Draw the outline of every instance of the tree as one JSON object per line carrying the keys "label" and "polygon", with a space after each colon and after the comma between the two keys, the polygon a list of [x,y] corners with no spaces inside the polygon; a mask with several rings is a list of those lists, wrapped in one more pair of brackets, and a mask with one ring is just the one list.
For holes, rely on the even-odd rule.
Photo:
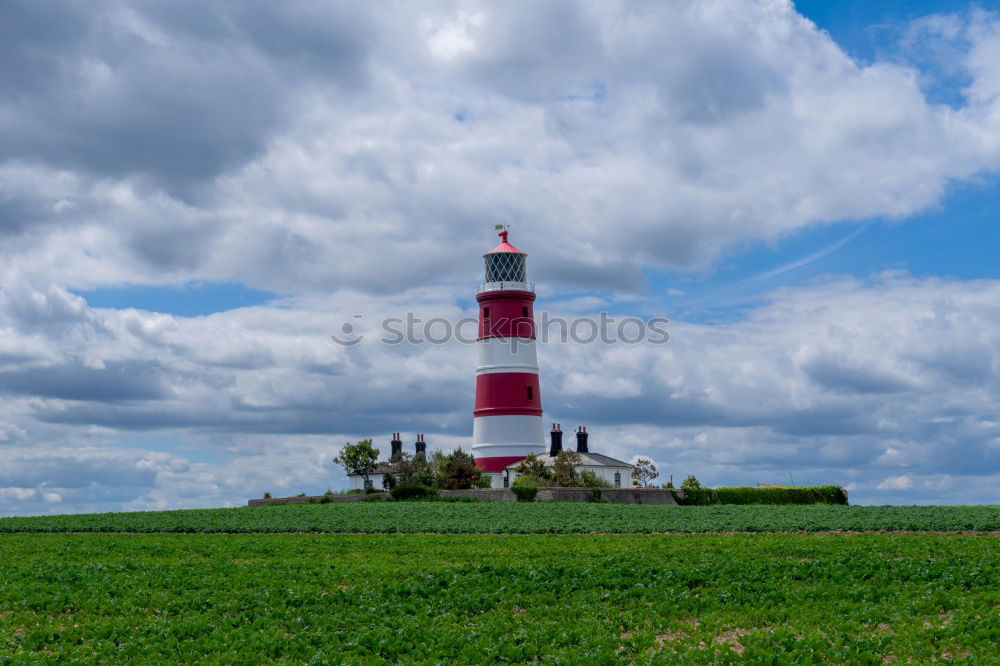
{"label": "tree", "polygon": [[658,477],[657,469],[651,460],[644,458],[640,458],[636,460],[632,475],[633,481],[641,487],[646,488],[653,487],[652,481]]}
{"label": "tree", "polygon": [[360,440],[355,444],[347,443],[333,460],[334,463],[343,466],[348,475],[360,475],[363,479],[366,490],[371,484],[370,475],[376,471],[379,452],[372,445],[372,439]]}
{"label": "tree", "polygon": [[582,462],[582,458],[577,452],[569,450],[562,450],[555,458],[552,470],[552,478],[558,486],[565,487],[572,487],[578,485],[578,475],[576,469]]}
{"label": "tree", "polygon": [[476,465],[472,455],[459,448],[452,453],[440,456],[437,460],[437,464],[435,485],[439,488],[446,489],[467,489],[476,487],[482,472]]}
{"label": "tree", "polygon": [[545,466],[544,462],[538,458],[537,454],[530,454],[521,461],[515,469],[515,472],[520,476],[532,477],[538,479],[551,479],[552,475],[551,470]]}
{"label": "tree", "polygon": [[681,490],[695,490],[703,488],[695,475],[691,474],[681,483]]}

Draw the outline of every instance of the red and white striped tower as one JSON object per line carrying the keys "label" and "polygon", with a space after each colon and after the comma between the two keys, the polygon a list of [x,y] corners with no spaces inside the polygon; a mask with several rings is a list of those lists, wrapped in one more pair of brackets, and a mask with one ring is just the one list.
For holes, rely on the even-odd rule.
{"label": "red and white striped tower", "polygon": [[508,233],[505,229],[499,235],[503,242],[485,255],[485,281],[480,287],[477,296],[479,308],[478,357],[472,451],[478,467],[486,472],[502,472],[504,466],[518,461],[532,453],[543,455],[545,450],[535,339],[535,325],[533,315],[534,285],[526,280],[526,254],[508,243]]}

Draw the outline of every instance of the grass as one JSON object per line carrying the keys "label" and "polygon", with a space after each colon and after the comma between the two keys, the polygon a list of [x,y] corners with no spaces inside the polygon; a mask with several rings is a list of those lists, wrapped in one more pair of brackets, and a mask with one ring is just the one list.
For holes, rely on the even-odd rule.
{"label": "grass", "polygon": [[302,532],[357,533],[590,533],[736,532],[861,531],[1000,531],[1000,505],[883,507],[814,505],[810,506],[694,506],[690,507],[572,503],[434,502],[365,502],[361,503],[273,506],[269,507],[4,518],[0,519],[0,532],[220,532],[243,533]]}
{"label": "grass", "polygon": [[718,535],[434,535],[0,534],[0,664],[30,661],[256,663],[273,660],[288,663],[486,663],[499,662],[592,663],[880,663],[968,658],[986,664],[1000,655],[1000,540],[989,535],[769,534]]}

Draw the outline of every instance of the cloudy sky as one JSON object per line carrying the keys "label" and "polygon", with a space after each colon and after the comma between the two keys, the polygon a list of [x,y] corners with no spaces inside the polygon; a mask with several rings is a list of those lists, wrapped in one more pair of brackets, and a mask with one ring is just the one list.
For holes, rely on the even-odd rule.
{"label": "cloudy sky", "polygon": [[[432,448],[470,445],[475,351],[466,343],[384,345],[376,329],[384,316],[461,318],[473,313],[483,253],[495,244],[494,224],[510,224],[512,241],[528,253],[540,311],[563,317],[610,315],[670,318],[666,345],[544,343],[539,349],[545,421],[588,425],[593,449],[619,457],[648,456],[676,480],[691,472],[712,485],[766,482],[843,483],[857,503],[1000,503],[1000,279],[996,263],[1000,193],[1000,6],[995,2],[941,5],[870,0],[646,2],[113,2],[6,0],[0,14],[0,515],[238,505],[267,491],[277,495],[345,487],[344,475],[329,461],[344,442],[370,436],[386,452],[390,432],[425,433]],[[346,321],[364,338],[356,346],[338,346],[329,339]]]}

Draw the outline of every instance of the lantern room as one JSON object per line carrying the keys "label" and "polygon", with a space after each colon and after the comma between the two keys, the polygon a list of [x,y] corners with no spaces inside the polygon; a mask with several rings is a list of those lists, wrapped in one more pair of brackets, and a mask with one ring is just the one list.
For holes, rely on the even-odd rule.
{"label": "lantern room", "polygon": [[502,240],[499,245],[484,255],[485,265],[485,284],[481,287],[481,291],[508,290],[520,290],[533,291],[533,286],[526,281],[526,254],[509,243],[507,239],[508,233],[505,229],[499,234]]}

